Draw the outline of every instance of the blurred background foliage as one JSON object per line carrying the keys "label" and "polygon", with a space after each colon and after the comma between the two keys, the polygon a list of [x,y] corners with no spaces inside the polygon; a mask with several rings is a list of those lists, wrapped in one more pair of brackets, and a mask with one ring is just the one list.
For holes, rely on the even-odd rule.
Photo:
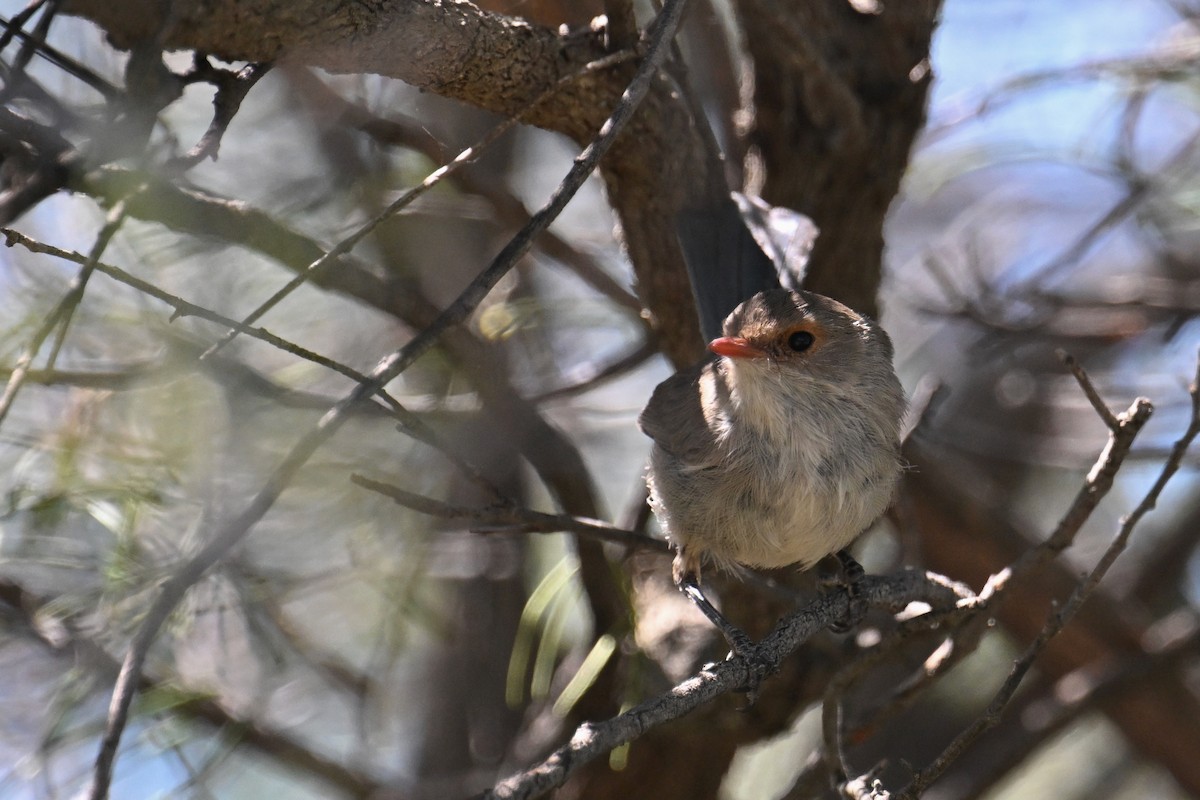
{"label": "blurred background foliage", "polygon": [[[1200,283],[1197,216],[1199,7],[1183,0],[1100,0],[1090,3],[947,0],[933,44],[929,118],[887,222],[882,318],[897,345],[897,365],[910,394],[941,385],[914,438],[918,474],[957,480],[979,515],[1036,540],[1055,524],[1104,441],[1104,427],[1053,353],[1062,347],[1084,362],[1115,410],[1146,394],[1159,408],[1112,496],[1065,558],[1069,575],[1086,569],[1156,472],[1190,412],[1185,386],[1195,367]],[[639,623],[636,638],[597,629],[581,589],[574,547],[565,535],[471,533],[469,523],[432,519],[350,483],[354,473],[467,508],[493,501],[477,483],[374,406],[365,407],[312,459],[248,538],[190,592],[153,648],[113,788],[116,796],[463,797],[524,765],[568,735],[576,704],[604,664],[621,659],[617,706],[631,704],[721,653],[704,625],[664,586],[664,561],[614,558]],[[227,330],[99,273],[48,340],[30,352],[38,328],[64,296],[80,267],[18,246],[0,253],[0,364],[7,372],[32,354],[32,368],[0,426],[0,798],[72,797],[87,780],[115,673],[151,595],[215,524],[240,513],[293,442],[353,385],[345,375],[245,335],[205,360],[198,357]],[[312,244],[327,249],[498,123],[498,118],[388,79],[277,66],[252,89],[221,142],[220,158],[173,171],[166,166],[200,138],[212,117],[212,88],[195,82],[151,117],[142,148],[116,121],[107,87],[125,86],[128,54],[107,45],[103,30],[48,3],[23,24],[91,77],[15,37],[2,50],[4,222],[37,241],[88,254],[115,200],[102,180],[39,196],[29,188],[41,169],[12,113],[58,132],[68,144],[110,138],[106,166],[272,220],[247,235],[222,226],[201,233],[142,214],[122,220],[100,259],[189,302],[239,320],[284,284]],[[554,511],[552,478],[513,453],[518,418],[489,414],[469,358],[481,359],[578,451],[599,499],[596,515],[630,528],[647,525],[641,471],[648,446],[634,422],[652,386],[670,372],[639,304],[600,181],[594,180],[469,321],[470,346],[437,348],[387,388],[510,499]],[[1141,650],[1119,642],[1083,666],[1050,659],[1002,725],[926,797],[1200,797],[1200,788],[1156,759],[1105,706],[1140,681],[1160,681],[1197,703],[1200,498],[1191,459],[1103,589],[1107,600],[1140,635]],[[562,136],[520,126],[380,228],[354,250],[355,268],[405,287],[405,317],[335,283],[302,285],[259,323],[276,336],[363,373],[458,293],[555,186],[576,151]],[[852,752],[856,763],[924,764],[988,699],[1029,630],[1004,623],[910,711]],[[745,52],[726,3],[696,3],[682,42],[697,94],[750,190],[763,169],[747,132],[757,109],[734,105]],[[818,791],[796,783],[820,737],[816,709],[797,707],[781,735],[743,748],[706,791],[728,798],[807,797]],[[958,553],[984,540],[986,524],[954,547],[920,529],[905,502],[861,546],[869,571],[921,564],[980,586]],[[585,24],[601,8],[520,1],[500,10],[552,26]],[[168,53],[166,64],[180,74],[193,66],[192,53]],[[1017,607],[1037,627],[1046,609]],[[687,762],[659,764],[662,772],[698,770]]]}

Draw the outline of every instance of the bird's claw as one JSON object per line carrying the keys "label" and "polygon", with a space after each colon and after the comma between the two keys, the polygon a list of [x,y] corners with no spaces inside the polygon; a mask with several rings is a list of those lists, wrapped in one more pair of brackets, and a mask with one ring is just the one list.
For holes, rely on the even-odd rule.
{"label": "bird's claw", "polygon": [[747,710],[754,705],[757,698],[759,686],[764,678],[772,672],[772,665],[761,647],[751,642],[745,634],[739,631],[741,636],[736,642],[730,641],[732,650],[726,660],[740,660],[746,669],[746,680],[735,690],[746,695],[746,705],[741,710]]}
{"label": "bird's claw", "polygon": [[846,615],[830,623],[829,627],[832,632],[840,634],[848,633],[862,623],[869,608],[866,598],[862,596],[862,581],[865,575],[863,567],[844,549],[835,553],[842,569],[842,579],[841,584],[846,590],[848,603]]}
{"label": "bird's claw", "polygon": [[849,595],[847,612],[845,616],[830,623],[829,628],[833,633],[842,634],[848,633],[861,624],[865,618],[869,608],[867,601],[857,593],[852,585],[845,587]]}

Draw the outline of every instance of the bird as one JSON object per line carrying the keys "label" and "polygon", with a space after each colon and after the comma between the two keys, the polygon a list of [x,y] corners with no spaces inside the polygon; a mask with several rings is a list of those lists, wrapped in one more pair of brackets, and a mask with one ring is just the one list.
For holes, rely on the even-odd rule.
{"label": "bird", "polygon": [[[752,280],[724,277],[721,292],[738,283],[745,298],[725,316],[704,360],[667,378],[655,388],[638,422],[652,442],[647,478],[651,507],[675,550],[672,572],[675,583],[720,629],[736,653],[752,650],[748,637],[715,609],[702,592],[702,568],[808,568],[827,556],[837,555],[852,586],[852,618],[866,612],[853,590],[863,571],[845,548],[882,515],[892,501],[901,472],[900,429],[906,400],[893,366],[893,346],[886,332],[872,319],[825,295],[781,285],[763,265],[765,257],[745,227],[744,213],[730,214],[731,205],[717,214],[727,247],[692,248],[688,263],[698,301],[706,297],[694,262],[723,254],[754,263]],[[725,301],[709,292],[700,319],[717,319],[711,308]]]}

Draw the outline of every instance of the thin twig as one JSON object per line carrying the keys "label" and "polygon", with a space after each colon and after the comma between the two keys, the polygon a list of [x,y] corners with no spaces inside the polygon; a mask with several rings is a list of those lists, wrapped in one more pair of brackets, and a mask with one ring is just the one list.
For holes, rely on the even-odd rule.
{"label": "thin twig", "polygon": [[656,19],[645,59],[596,137],[575,160],[568,173],[545,206],[541,208],[495,258],[436,319],[402,347],[383,359],[372,371],[367,381],[359,384],[298,441],[242,513],[222,525],[203,548],[177,569],[164,583],[131,641],[113,692],[104,731],[87,796],[90,800],[103,800],[108,795],[115,759],[145,659],[158,631],[191,586],[228,553],[268,511],[309,458],[345,423],[350,408],[390,382],[433,346],[446,331],[466,319],[531,246],[533,238],[548,227],[597,166],[648,91],[667,49],[665,45],[674,32],[686,0],[670,0]]}
{"label": "thin twig", "polygon": [[2,424],[20,391],[33,360],[53,330],[61,324],[61,334],[52,347],[48,366],[52,368],[65,336],[67,327],[75,309],[81,301],[91,276],[98,267],[99,259],[125,218],[126,208],[124,201],[119,201],[111,210],[104,225],[99,232],[88,256],[81,261],[82,267],[70,284],[68,290],[42,322],[24,351],[16,361],[0,399],[0,424]]}
{"label": "thin twig", "polygon": [[[634,55],[629,50],[589,63],[579,71],[563,77],[533,100],[523,112],[502,121],[473,145],[463,150],[450,161],[429,174],[421,183],[405,192],[383,210],[295,275],[282,287],[243,319],[243,325],[252,324],[316,274],[348,252],[380,225],[398,213],[455,171],[472,162],[504,134],[517,125],[540,104],[551,97],[582,74],[601,70],[623,62]],[[235,339],[238,334],[237,329],[231,329],[200,357],[206,358],[219,351]]]}
{"label": "thin twig", "polygon": [[1088,398],[1109,429],[1109,439],[1068,509],[1050,536],[1035,548],[1023,554],[1009,569],[1009,573],[1017,573],[1034,564],[1044,563],[1068,547],[1099,502],[1111,488],[1114,478],[1129,454],[1134,440],[1153,412],[1153,405],[1144,398],[1136,398],[1126,411],[1114,416],[1099,398],[1091,382],[1075,359],[1068,356],[1064,361],[1076,377]]}
{"label": "thin twig", "polygon": [[986,731],[997,724],[1023,679],[1045,646],[1075,615],[1084,602],[1088,599],[1124,550],[1133,531],[1144,515],[1154,508],[1163,488],[1178,469],[1186,451],[1200,430],[1200,357],[1197,358],[1196,374],[1191,385],[1192,413],[1187,428],[1177,441],[1157,478],[1132,512],[1122,518],[1112,542],[1089,574],[1076,587],[1062,607],[1052,613],[1037,636],[1014,663],[1009,675],[982,714],[966,729],[957,736],[929,766],[917,773],[901,795],[905,798],[916,798],[933,782],[939,778],[954,761]]}
{"label": "thin twig", "polygon": [[396,486],[372,480],[354,473],[351,477],[352,483],[390,498],[399,504],[427,515],[448,519],[469,521],[471,531],[491,533],[547,533],[572,532],[596,539],[639,549],[665,553],[670,552],[670,545],[664,540],[655,538],[601,521],[565,514],[552,514],[509,505],[500,505],[478,508],[455,506],[404,490]]}
{"label": "thin twig", "polygon": [[1093,408],[1110,431],[1116,432],[1120,426],[1119,421],[1102,399],[1090,378],[1074,356],[1061,349],[1055,354],[1072,373]]}
{"label": "thin twig", "polygon": [[[367,381],[367,376],[352,368],[302,347],[261,328],[247,327],[235,320],[166,292],[156,286],[134,276],[116,266],[97,261],[93,265],[94,269],[121,283],[171,306],[175,310],[170,319],[192,316],[229,327],[238,327],[241,332],[290,354],[339,373],[359,383]],[[13,229],[0,228],[7,246],[21,245],[31,252],[49,255],[78,264],[88,265],[88,257],[41,242]],[[394,407],[398,404],[392,399],[388,403]],[[14,374],[19,367],[19,363],[13,369]]]}
{"label": "thin twig", "polygon": [[216,76],[210,78],[217,86],[213,100],[214,112],[212,121],[203,136],[186,154],[170,161],[167,166],[169,170],[185,171],[209,157],[216,162],[223,136],[239,109],[244,98],[253,87],[271,68],[270,64],[252,63],[235,73],[224,70],[211,70]]}

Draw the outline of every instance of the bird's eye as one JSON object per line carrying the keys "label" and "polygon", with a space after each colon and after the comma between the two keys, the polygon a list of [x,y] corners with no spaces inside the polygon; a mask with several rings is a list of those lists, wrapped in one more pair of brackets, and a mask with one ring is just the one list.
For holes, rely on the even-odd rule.
{"label": "bird's eye", "polygon": [[802,352],[810,348],[814,342],[815,338],[812,333],[804,330],[799,330],[792,333],[787,340],[788,347],[795,352]]}

